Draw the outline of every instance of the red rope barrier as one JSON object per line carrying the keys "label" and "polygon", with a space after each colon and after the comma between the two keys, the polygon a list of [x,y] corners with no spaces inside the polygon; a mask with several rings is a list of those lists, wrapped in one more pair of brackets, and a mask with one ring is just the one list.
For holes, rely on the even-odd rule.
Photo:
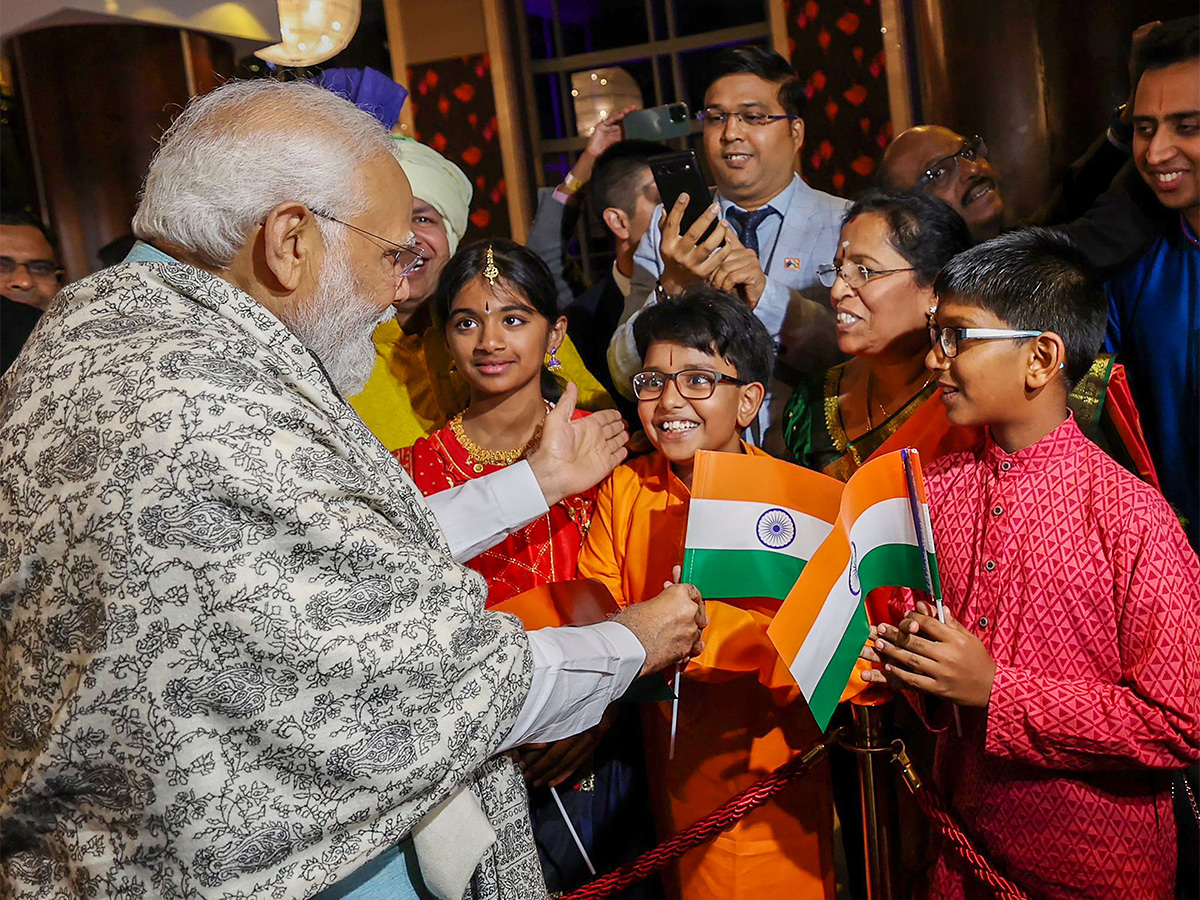
{"label": "red rope barrier", "polygon": [[937,830],[954,848],[970,868],[978,880],[991,889],[996,900],[1030,900],[1029,896],[1020,887],[1000,873],[993,864],[978,848],[974,841],[962,828],[936,792],[923,784],[907,756],[902,742],[896,741],[893,745],[895,759],[900,766],[906,783],[921,809]]}
{"label": "red rope barrier", "polygon": [[642,880],[694,847],[706,841],[764,804],[792,781],[804,776],[836,740],[839,733],[836,729],[803,755],[795,758],[732,798],[720,807],[663,843],[617,869],[565,895],[564,900],[599,900]]}

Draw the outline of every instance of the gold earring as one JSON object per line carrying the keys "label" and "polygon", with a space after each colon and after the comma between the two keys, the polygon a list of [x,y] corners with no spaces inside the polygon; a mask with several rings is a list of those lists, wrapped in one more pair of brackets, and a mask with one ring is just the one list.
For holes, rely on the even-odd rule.
{"label": "gold earring", "polygon": [[492,246],[489,244],[486,253],[485,266],[481,274],[488,280],[490,286],[494,287],[497,279],[500,273],[495,263]]}

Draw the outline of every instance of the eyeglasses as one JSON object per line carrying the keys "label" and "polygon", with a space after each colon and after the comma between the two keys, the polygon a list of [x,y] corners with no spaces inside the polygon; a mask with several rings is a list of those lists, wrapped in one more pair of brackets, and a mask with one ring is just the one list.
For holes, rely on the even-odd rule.
{"label": "eyeglasses", "polygon": [[23,266],[31,279],[42,281],[56,280],[66,271],[51,261],[45,260],[35,260],[27,262],[19,262],[8,256],[0,256],[0,276],[12,276]]}
{"label": "eyeglasses", "polygon": [[958,355],[960,342],[964,340],[976,340],[1027,339],[1043,335],[1043,331],[944,326],[940,328],[930,320],[929,329],[931,346],[939,348],[946,358],[953,358]]}
{"label": "eyeglasses", "polygon": [[679,393],[683,398],[691,400],[703,400],[711,397],[719,384],[726,383],[738,386],[745,386],[751,383],[731,376],[705,369],[686,369],[672,374],[665,373],[654,370],[646,370],[636,373],[632,378],[632,386],[636,397],[639,401],[658,399],[664,393],[667,383],[673,381]]}
{"label": "eyeglasses", "polygon": [[733,112],[715,108],[707,108],[696,112],[696,118],[705,127],[724,127],[729,118],[733,117],[743,124],[756,127],[764,126],[775,121],[800,119],[799,115],[777,114],[770,114],[751,111]]}
{"label": "eyeglasses", "polygon": [[966,139],[955,153],[939,159],[927,167],[915,185],[915,189],[923,190],[947,184],[957,170],[960,159],[974,162],[988,155],[986,144],[980,136],[976,136]]}
{"label": "eyeglasses", "polygon": [[416,269],[418,265],[424,258],[423,254],[417,247],[400,244],[339,219],[329,215],[313,210],[314,214],[320,217],[339,224],[365,236],[381,242],[391,248],[384,256],[390,261],[392,270],[391,275],[397,279],[403,278]]}
{"label": "eyeglasses", "polygon": [[914,271],[913,267],[886,269],[881,270],[871,269],[860,264],[838,266],[831,264],[822,264],[817,267],[817,275],[821,283],[828,288],[832,288],[839,274],[849,287],[857,289],[866,284],[872,277],[907,271]]}

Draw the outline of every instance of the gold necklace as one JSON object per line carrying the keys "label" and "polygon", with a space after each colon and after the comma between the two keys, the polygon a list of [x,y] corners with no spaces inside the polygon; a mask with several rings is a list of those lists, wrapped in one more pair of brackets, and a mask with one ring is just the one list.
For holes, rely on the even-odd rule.
{"label": "gold necklace", "polygon": [[520,460],[540,439],[544,423],[539,423],[529,441],[518,447],[507,450],[493,450],[481,447],[468,437],[462,424],[463,412],[459,412],[448,423],[452,433],[464,448],[472,462],[472,468],[477,473],[482,473],[486,466],[508,466]]}
{"label": "gold necklace", "polygon": [[[888,419],[889,415],[886,405],[874,399],[874,374],[872,370],[868,370],[866,392],[866,400],[868,427],[869,431],[873,431],[875,427],[871,413],[872,400],[883,415],[885,423]],[[932,382],[934,375],[930,374],[919,388],[902,404],[902,408],[923,391]]]}

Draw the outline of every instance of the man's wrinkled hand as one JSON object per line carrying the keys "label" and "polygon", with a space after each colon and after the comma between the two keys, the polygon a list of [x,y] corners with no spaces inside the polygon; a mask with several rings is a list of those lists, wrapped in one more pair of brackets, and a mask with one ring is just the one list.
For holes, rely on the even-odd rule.
{"label": "man's wrinkled hand", "polygon": [[646,651],[646,660],[639,675],[658,671],[677,662],[685,662],[703,651],[702,632],[708,623],[703,600],[698,590],[691,584],[672,584],[652,599],[626,607],[615,619],[626,627],[639,639]]}
{"label": "man's wrinkled hand", "polygon": [[718,289],[737,296],[753,311],[764,293],[767,283],[767,279],[757,254],[743,245],[733,228],[722,222],[728,251],[718,266],[709,277],[710,283]]}
{"label": "man's wrinkled hand", "polygon": [[538,446],[527,457],[548,506],[593,487],[609,474],[625,458],[628,433],[620,414],[614,410],[603,410],[572,421],[578,392],[574,383],[569,383],[555,408],[547,414]]}
{"label": "man's wrinkled hand", "polygon": [[670,211],[665,210],[660,222],[661,236],[660,250],[663,262],[663,272],[660,279],[663,288],[670,294],[677,294],[689,284],[706,280],[716,271],[730,250],[728,244],[721,246],[726,234],[725,230],[718,226],[703,242],[699,239],[719,215],[719,207],[715,202],[697,219],[687,231],[681,233],[680,228],[689,197],[686,193],[680,196]]}

